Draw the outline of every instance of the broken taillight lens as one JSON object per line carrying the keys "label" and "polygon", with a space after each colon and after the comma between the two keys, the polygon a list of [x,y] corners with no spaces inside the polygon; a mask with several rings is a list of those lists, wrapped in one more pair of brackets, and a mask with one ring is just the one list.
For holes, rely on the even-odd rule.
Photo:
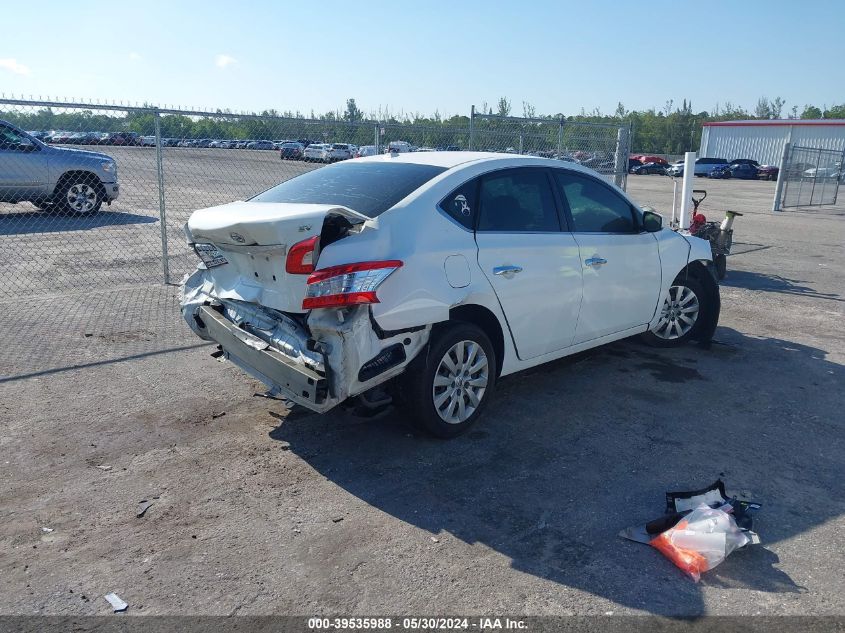
{"label": "broken taillight lens", "polygon": [[307,280],[306,295],[302,304],[302,309],[347,307],[353,305],[379,303],[375,290],[394,272],[404,264],[398,260],[363,262],[330,267],[312,273]]}
{"label": "broken taillight lens", "polygon": [[286,260],[285,270],[288,274],[309,274],[314,272],[314,253],[319,236],[315,236],[294,244],[289,250]]}

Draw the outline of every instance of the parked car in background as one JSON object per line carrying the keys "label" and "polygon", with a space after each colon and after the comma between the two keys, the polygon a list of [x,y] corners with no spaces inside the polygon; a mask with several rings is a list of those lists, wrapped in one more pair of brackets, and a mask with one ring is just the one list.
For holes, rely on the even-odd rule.
{"label": "parked car in background", "polygon": [[649,163],[641,164],[634,167],[629,170],[631,174],[642,175],[654,174],[663,175],[667,175],[667,169],[666,165],[658,163],[651,162]]}
{"label": "parked car in background", "polygon": [[102,153],[85,150],[55,147],[46,144],[7,122],[0,121],[0,202],[17,203],[23,201],[31,202],[40,209],[51,209],[83,215],[96,213],[105,201],[108,205],[119,196],[116,162],[109,156]]}
{"label": "parked car in background", "polygon": [[342,143],[334,143],[329,145],[329,160],[333,162],[352,158],[353,154],[350,145]]}
{"label": "parked car in background", "polygon": [[57,144],[66,144],[72,135],[72,132],[62,131],[55,131],[45,139],[47,142]]}
{"label": "parked car in background", "polygon": [[671,164],[667,169],[667,175],[674,177],[681,177],[683,176],[685,161],[680,160]]}
{"label": "parked car in background", "polygon": [[156,137],[153,135],[149,135],[147,136],[141,136],[139,139],[139,145],[143,147],[156,147]]}
{"label": "parked car in background", "polygon": [[390,141],[384,153],[408,153],[412,151],[410,143],[403,141]]}
{"label": "parked car in background", "polygon": [[[695,162],[694,175],[699,176],[709,176],[710,172],[716,167],[728,165],[728,160],[719,158],[710,158],[705,157],[701,158],[697,158]],[[667,174],[674,177],[679,177],[683,176],[685,162],[682,159],[672,164],[667,170]]]}
{"label": "parked car in background", "polygon": [[304,160],[311,162],[328,162],[329,160],[330,146],[325,144],[318,144],[314,143],[306,147],[303,153]]}
{"label": "parked car in background", "polygon": [[116,132],[110,134],[105,144],[119,146],[136,146],[140,144],[140,135],[134,132]]}
{"label": "parked car in background", "polygon": [[248,143],[246,146],[246,149],[255,150],[271,150],[275,149],[272,141],[266,140],[259,140]]}
{"label": "parked car in background", "polygon": [[753,159],[734,159],[729,161],[729,165],[741,165],[739,164],[749,165],[753,166],[757,168],[761,167],[760,163]]}
{"label": "parked car in background", "polygon": [[635,155],[630,158],[637,161],[641,164],[654,163],[661,164],[668,167],[669,165],[668,161],[660,156],[652,155]]}
{"label": "parked car in background", "polygon": [[193,212],[186,226],[187,239],[204,263],[183,284],[181,307],[184,320],[199,337],[219,345],[223,356],[268,385],[270,393],[322,414],[353,396],[372,407],[394,399],[414,422],[436,436],[454,437],[471,427],[491,399],[500,377],[635,334],[660,347],[679,346],[692,339],[709,341],[719,318],[719,294],[709,242],[663,228],[660,215],[640,208],[622,191],[584,167],[540,158],[483,153],[418,152],[348,161],[302,174],[246,201]]}
{"label": "parked car in background", "polygon": [[302,159],[304,150],[305,149],[299,142],[284,142],[280,148],[280,158],[283,160],[298,160]]}
{"label": "parked car in background", "polygon": [[821,167],[814,166],[807,169],[802,173],[805,178],[822,179],[840,179],[842,164],[840,161],[835,163]]}
{"label": "parked car in background", "polygon": [[779,167],[770,165],[761,165],[757,167],[758,173],[758,178],[765,180],[774,181],[778,179],[779,173]]}
{"label": "parked car in background", "polygon": [[729,178],[752,180],[757,180],[759,175],[758,168],[753,165],[746,163],[734,164],[719,166],[712,169],[709,175],[710,178],[719,179],[731,179]]}
{"label": "parked car in background", "polygon": [[702,157],[703,158],[697,158],[695,162],[695,168],[694,175],[707,177],[714,167],[729,165],[727,159]]}
{"label": "parked car in background", "polygon": [[68,144],[82,144],[85,138],[86,133],[82,132],[77,132],[70,134],[65,142]]}
{"label": "parked car in background", "polygon": [[358,158],[377,155],[377,148],[372,145],[365,145],[360,147],[359,147],[355,155]]}

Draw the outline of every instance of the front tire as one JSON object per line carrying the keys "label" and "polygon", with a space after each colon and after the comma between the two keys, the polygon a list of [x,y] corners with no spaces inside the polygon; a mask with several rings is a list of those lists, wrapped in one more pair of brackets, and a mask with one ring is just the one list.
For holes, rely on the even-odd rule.
{"label": "front tire", "polygon": [[661,309],[660,318],[654,329],[647,332],[642,336],[645,342],[656,347],[677,347],[683,345],[696,336],[708,307],[706,304],[707,296],[701,283],[693,277],[687,277],[674,280]]}
{"label": "front tire", "polygon": [[102,188],[94,175],[70,176],[59,189],[55,200],[58,207],[66,212],[78,215],[93,215],[100,210],[103,200]]}
{"label": "front tire", "polygon": [[474,324],[459,322],[434,334],[427,353],[423,353],[414,360],[400,379],[400,405],[418,426],[439,438],[451,438],[463,433],[476,422],[492,395],[496,383],[497,363],[492,343],[483,330]]}

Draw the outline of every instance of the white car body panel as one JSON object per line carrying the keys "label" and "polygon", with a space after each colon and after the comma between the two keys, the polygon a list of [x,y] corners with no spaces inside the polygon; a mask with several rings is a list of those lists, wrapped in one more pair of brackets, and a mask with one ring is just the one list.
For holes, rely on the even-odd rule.
{"label": "white car body panel", "polygon": [[[653,317],[658,304],[661,282],[661,269],[657,243],[653,233],[643,233],[632,235],[597,233],[574,233],[580,252],[583,281],[583,295],[574,342],[579,343],[595,339],[634,327],[647,325]],[[606,260],[607,263],[587,264],[593,258]],[[626,305],[626,310],[619,310],[618,305]]]}
{"label": "white car body panel", "polygon": [[[335,205],[244,202],[196,212],[187,225],[195,241],[211,241],[236,263],[197,272],[184,283],[183,314],[197,335],[207,337],[190,319],[194,306],[225,300],[239,300],[263,305],[292,314],[305,314],[312,337],[326,348],[326,359],[332,370],[330,394],[321,405],[301,401],[297,394],[274,382],[271,387],[314,410],[323,411],[402,372],[427,341],[433,326],[449,320],[451,310],[474,305],[491,312],[501,327],[503,342],[500,375],[505,375],[656,327],[658,311],[674,278],[691,262],[711,260],[709,242],[664,229],[655,233],[624,234],[548,233],[476,233],[465,228],[437,207],[447,194],[476,176],[500,169],[531,166],[565,169],[595,175],[592,171],[574,164],[542,158],[468,152],[430,152],[380,155],[349,162],[349,166],[375,161],[420,163],[445,167],[444,171],[374,219]],[[285,249],[296,241],[319,233],[321,222],[330,214],[343,215],[356,223],[356,232],[329,244],[318,253],[317,269],[363,261],[400,260],[404,263],[377,288],[378,303],[350,309],[316,309],[306,313],[301,308],[306,276],[282,276]],[[390,345],[405,345],[407,360],[374,379],[360,382],[358,372],[363,364]],[[280,246],[263,264],[248,247],[233,243],[232,232],[264,246]],[[519,265],[523,270],[509,278],[491,273],[499,265]],[[585,267],[585,260],[598,254],[609,262],[599,267]],[[633,205],[626,193],[607,183]],[[276,280],[267,280],[275,270]],[[324,169],[345,168],[343,164]]]}
{"label": "white car body panel", "polygon": [[[571,233],[502,233],[480,232],[475,235],[478,246],[477,257],[479,267],[493,288],[505,315],[520,359],[527,359],[563,349],[573,344],[582,296],[582,278],[578,244]],[[495,274],[494,269],[511,266],[520,268],[520,272]],[[542,310],[537,307],[538,299],[542,299]]]}

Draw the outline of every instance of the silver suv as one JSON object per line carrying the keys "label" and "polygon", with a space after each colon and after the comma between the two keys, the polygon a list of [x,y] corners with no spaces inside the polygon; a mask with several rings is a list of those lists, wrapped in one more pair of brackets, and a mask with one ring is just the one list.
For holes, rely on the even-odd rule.
{"label": "silver suv", "polygon": [[104,202],[111,204],[119,195],[116,163],[110,156],[98,152],[49,146],[6,121],[0,121],[0,202],[15,203],[28,200],[41,209],[52,209],[79,214],[95,214]]}

